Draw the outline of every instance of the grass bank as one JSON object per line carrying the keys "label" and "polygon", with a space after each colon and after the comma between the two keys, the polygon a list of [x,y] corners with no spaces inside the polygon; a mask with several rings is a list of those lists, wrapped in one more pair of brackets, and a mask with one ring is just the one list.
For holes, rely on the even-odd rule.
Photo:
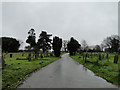
{"label": "grass bank", "polygon": [[[120,56],[119,54],[119,59],[118,64],[113,63],[114,61],[114,54],[112,53],[113,54],[109,54],[109,60],[108,62],[106,58],[105,58],[101,60],[99,60],[98,65],[94,64],[87,62],[89,63],[84,63],[83,58],[82,60],[83,56],[82,55],[80,60],[79,55],[79,54],[74,55],[76,56],[69,56],[71,57],[76,61],[83,65],[87,68],[93,71],[96,75],[101,77],[107,80],[107,81],[112,83],[118,86],[120,86],[119,79],[120,81],[120,72],[119,74],[120,67],[119,69],[120,61]],[[96,56],[91,58],[90,57],[86,59],[89,61],[95,61],[99,58]]]}
{"label": "grass bank", "polygon": [[5,60],[7,64],[6,68],[5,66],[4,69],[2,71],[2,89],[8,89],[15,88],[20,84],[28,77],[29,77],[31,73],[37,70],[38,70],[43,67],[55,61],[56,60],[57,60],[61,57],[53,57],[55,56],[51,57],[45,57],[41,59],[41,58],[36,59],[38,60],[27,61],[29,60],[15,60],[18,58],[26,58],[28,55],[28,53],[24,53],[24,56],[22,56],[22,53],[13,53],[12,52],[13,56],[14,57],[10,58],[10,53],[9,53],[5,55]]}

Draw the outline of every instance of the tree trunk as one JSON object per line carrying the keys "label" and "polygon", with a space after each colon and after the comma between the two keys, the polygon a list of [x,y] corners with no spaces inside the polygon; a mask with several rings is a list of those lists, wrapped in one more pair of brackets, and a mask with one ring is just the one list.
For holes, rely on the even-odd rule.
{"label": "tree trunk", "polygon": [[114,63],[116,63],[117,65],[118,59],[118,55],[115,55],[114,58]]}
{"label": "tree trunk", "polygon": [[4,60],[3,54],[1,58],[2,60],[2,67],[6,66],[7,65],[5,61]]}
{"label": "tree trunk", "polygon": [[29,52],[28,59],[28,61],[31,61],[31,52]]}
{"label": "tree trunk", "polygon": [[107,60],[108,62],[109,60],[109,56],[108,52],[106,56]]}
{"label": "tree trunk", "polygon": [[85,55],[85,63],[87,63],[87,52]]}

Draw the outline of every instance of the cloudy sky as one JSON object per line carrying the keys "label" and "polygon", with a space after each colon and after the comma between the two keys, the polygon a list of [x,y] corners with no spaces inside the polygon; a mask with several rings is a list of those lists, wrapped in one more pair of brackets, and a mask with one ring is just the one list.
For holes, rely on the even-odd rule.
{"label": "cloudy sky", "polygon": [[2,3],[2,36],[13,37],[23,41],[24,42],[23,47],[26,45],[25,40],[26,40],[28,35],[27,32],[32,28],[34,28],[35,29],[37,40],[42,30],[44,30],[51,34],[54,36],[56,35],[60,37],[64,40],[69,40],[72,36],[80,42],[84,39],[85,40],[87,41],[89,45],[101,44],[102,40],[108,36],[115,34],[118,34],[118,3],[116,2],[68,2],[6,2]]}

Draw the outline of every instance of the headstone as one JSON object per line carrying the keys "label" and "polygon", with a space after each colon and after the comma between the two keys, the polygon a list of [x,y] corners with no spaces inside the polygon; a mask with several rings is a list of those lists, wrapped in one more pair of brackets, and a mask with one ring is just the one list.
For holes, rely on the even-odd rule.
{"label": "headstone", "polygon": [[46,56],[49,57],[49,56],[48,52]]}
{"label": "headstone", "polygon": [[92,57],[92,52],[91,54],[91,59]]}
{"label": "headstone", "polygon": [[89,55],[88,53],[88,57],[89,59]]}
{"label": "headstone", "polygon": [[77,57],[80,59],[81,59],[81,56]]}
{"label": "headstone", "polygon": [[106,58],[108,62],[109,60],[109,54],[107,52]]}
{"label": "headstone", "polygon": [[52,52],[51,54],[50,52],[50,56],[53,56]]}
{"label": "headstone", "polygon": [[37,59],[37,54],[35,54],[35,59]]}
{"label": "headstone", "polygon": [[101,60],[101,54],[99,52],[99,60]]}
{"label": "headstone", "polygon": [[43,58],[43,55],[41,53],[41,58]]}
{"label": "headstone", "polygon": [[38,63],[41,64],[42,64],[42,62]]}
{"label": "headstone", "polygon": [[31,53],[29,53],[28,57],[28,61],[31,61]]}
{"label": "headstone", "polygon": [[96,56],[98,56],[98,52],[96,52]]}
{"label": "headstone", "polygon": [[24,56],[24,53],[21,55]]}
{"label": "headstone", "polygon": [[102,54],[102,59],[104,59],[104,54]]}
{"label": "headstone", "polygon": [[99,60],[95,61],[95,65],[98,65],[98,61]]}
{"label": "headstone", "polygon": [[34,55],[34,59],[37,59],[38,55],[39,55],[38,52],[35,52]]}
{"label": "headstone", "polygon": [[10,58],[12,58],[12,54],[10,54]]}
{"label": "headstone", "polygon": [[114,63],[116,63],[117,65],[118,59],[118,55],[115,55],[114,58]]}

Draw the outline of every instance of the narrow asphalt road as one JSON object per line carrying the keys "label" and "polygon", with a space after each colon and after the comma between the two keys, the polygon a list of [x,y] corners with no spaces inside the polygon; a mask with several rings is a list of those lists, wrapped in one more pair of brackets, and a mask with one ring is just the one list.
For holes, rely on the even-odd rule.
{"label": "narrow asphalt road", "polygon": [[116,86],[111,84],[112,83],[109,83],[105,80],[97,76],[95,76],[93,72],[84,67],[83,66],[83,65],[78,64],[78,63],[68,56],[68,54],[64,54],[61,59],[58,60],[49,65],[34,73],[21,84],[18,88],[117,88]]}

